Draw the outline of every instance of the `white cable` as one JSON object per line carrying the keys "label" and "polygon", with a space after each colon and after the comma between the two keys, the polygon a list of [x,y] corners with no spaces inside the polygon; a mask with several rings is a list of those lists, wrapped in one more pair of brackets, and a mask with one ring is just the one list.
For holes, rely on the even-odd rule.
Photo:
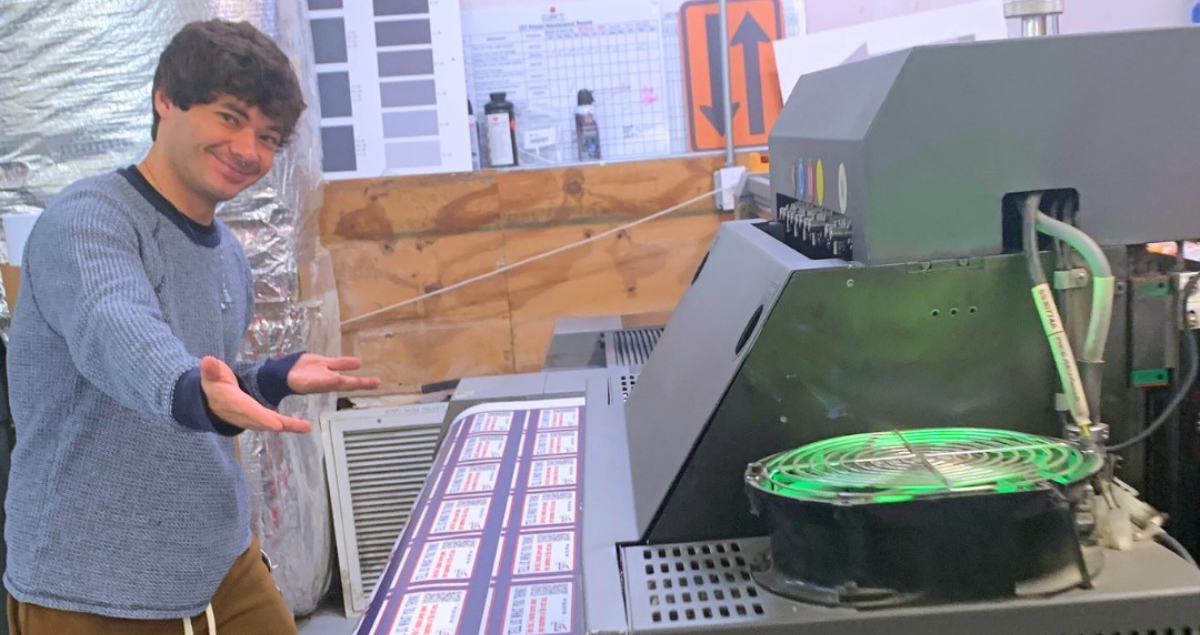
{"label": "white cable", "polygon": [[418,302],[509,271],[516,268],[572,249],[677,211],[688,205],[718,193],[727,188],[717,188],[661,211],[590,237],[517,262],[478,276],[464,280],[446,287],[342,321],[342,327]]}
{"label": "white cable", "polygon": [[[210,602],[205,610],[205,613],[209,635],[217,635],[214,610]],[[183,618],[185,635],[194,635],[194,629],[191,622],[191,618]]]}

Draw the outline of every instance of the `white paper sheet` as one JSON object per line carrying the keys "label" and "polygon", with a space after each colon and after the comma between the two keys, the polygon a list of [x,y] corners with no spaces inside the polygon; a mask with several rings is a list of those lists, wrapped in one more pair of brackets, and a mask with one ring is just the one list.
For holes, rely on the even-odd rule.
{"label": "white paper sheet", "polygon": [[798,79],[804,75],[868,57],[897,51],[921,45],[956,41],[1005,39],[1008,33],[1001,0],[983,0],[969,4],[881,20],[854,26],[787,38],[773,42],[782,96],[786,102]]}

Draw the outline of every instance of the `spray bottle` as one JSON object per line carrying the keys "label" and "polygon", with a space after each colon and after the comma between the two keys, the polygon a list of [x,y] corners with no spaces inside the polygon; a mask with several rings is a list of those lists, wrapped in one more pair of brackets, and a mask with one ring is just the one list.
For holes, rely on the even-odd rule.
{"label": "spray bottle", "polygon": [[518,164],[515,130],[516,126],[514,105],[506,100],[506,92],[492,92],[490,96],[490,101],[485,104],[485,113],[487,125],[486,131],[489,149],[489,164],[493,167],[514,166]]}
{"label": "spray bottle", "polygon": [[593,108],[594,98],[589,89],[582,89],[578,92],[577,101],[577,107],[575,111],[575,129],[580,162],[601,160],[600,139],[598,124],[594,116]]}

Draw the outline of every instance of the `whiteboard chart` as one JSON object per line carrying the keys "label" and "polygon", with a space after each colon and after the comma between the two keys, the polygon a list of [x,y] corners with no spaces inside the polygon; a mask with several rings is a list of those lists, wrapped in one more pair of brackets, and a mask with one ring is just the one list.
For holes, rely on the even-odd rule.
{"label": "whiteboard chart", "polygon": [[[464,43],[467,59],[467,85],[476,115],[480,117],[490,92],[502,91],[515,106],[521,166],[536,166],[578,163],[572,117],[579,88],[591,89],[596,99],[594,107],[601,134],[601,152],[603,160],[619,160],[687,153],[688,147],[683,92],[679,12],[683,0],[620,0],[613,2],[590,0],[462,0]],[[795,1],[783,1],[785,34],[797,32],[804,8]]]}
{"label": "whiteboard chart", "polygon": [[471,170],[471,161],[459,1],[449,0],[308,0],[320,108],[323,171],[327,180]]}
{"label": "whiteboard chart", "polygon": [[482,113],[491,93],[501,91],[516,108],[518,157],[521,165],[533,166],[577,162],[573,117],[579,89],[589,89],[595,98],[594,113],[599,124],[601,155],[604,160],[669,154],[670,150],[669,115],[662,45],[662,29],[657,5],[642,0],[608,1],[585,0],[554,5],[490,7],[463,12],[464,43],[467,54],[468,88],[476,114]]}

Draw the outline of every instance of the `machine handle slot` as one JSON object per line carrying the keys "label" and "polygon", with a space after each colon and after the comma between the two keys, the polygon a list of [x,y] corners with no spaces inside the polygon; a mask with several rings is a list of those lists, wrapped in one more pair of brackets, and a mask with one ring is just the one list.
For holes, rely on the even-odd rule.
{"label": "machine handle slot", "polygon": [[764,310],[764,305],[759,305],[749,320],[742,333],[735,347],[735,356],[740,354],[761,317]]}
{"label": "machine handle slot", "polygon": [[706,252],[694,274],[689,285],[693,285],[695,283],[704,267],[711,252]]}

